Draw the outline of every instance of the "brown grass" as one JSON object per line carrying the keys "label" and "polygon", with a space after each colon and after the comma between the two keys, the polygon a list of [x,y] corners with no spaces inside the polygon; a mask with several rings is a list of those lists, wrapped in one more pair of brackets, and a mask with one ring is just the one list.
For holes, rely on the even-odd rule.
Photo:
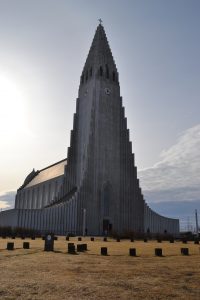
{"label": "brown grass", "polygon": [[[78,299],[170,299],[174,298],[179,299],[200,299],[200,246],[192,243],[185,245],[180,242],[172,244],[168,242],[159,243],[155,242],[150,242],[146,243],[138,241],[133,243],[126,241],[117,242],[113,240],[104,243],[101,238],[92,243],[87,237],[82,240],[88,244],[88,252],[77,255],[73,255],[67,254],[67,243],[63,237],[59,237],[58,241],[55,241],[55,252],[43,252],[44,242],[40,239],[30,240],[31,249],[27,250],[22,249],[23,240],[19,239],[11,240],[4,240],[0,238],[0,299]],[[188,247],[190,252],[190,256],[180,256],[180,247]],[[154,249],[158,247],[162,248],[164,257],[154,257]],[[8,241],[14,242],[16,250],[12,251],[5,250]],[[100,256],[100,249],[103,245],[108,247],[108,256]],[[128,252],[131,247],[136,248],[138,257],[129,257]],[[70,241],[77,242],[77,238],[71,238]]]}

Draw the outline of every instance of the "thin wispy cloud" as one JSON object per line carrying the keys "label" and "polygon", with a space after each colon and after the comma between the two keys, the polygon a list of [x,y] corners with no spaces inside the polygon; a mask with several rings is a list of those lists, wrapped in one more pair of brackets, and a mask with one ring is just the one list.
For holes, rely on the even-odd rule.
{"label": "thin wispy cloud", "polygon": [[178,200],[182,201],[187,200],[200,200],[200,124],[199,124],[185,131],[179,138],[176,144],[161,153],[161,160],[152,167],[150,168],[139,171],[139,176],[144,194],[148,201],[169,201]]}
{"label": "thin wispy cloud", "polygon": [[16,192],[14,191],[8,191],[10,192],[5,192],[3,195],[3,192],[0,196],[0,209],[9,209],[14,207],[14,204]]}

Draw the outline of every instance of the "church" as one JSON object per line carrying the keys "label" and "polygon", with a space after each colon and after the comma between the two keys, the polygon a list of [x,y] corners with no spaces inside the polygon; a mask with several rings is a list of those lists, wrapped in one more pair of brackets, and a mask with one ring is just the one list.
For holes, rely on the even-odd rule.
{"label": "church", "polygon": [[9,226],[36,230],[42,233],[51,232],[61,235],[73,234],[78,235],[86,234],[93,235],[100,235],[113,232],[120,234],[131,232],[169,233],[175,235],[179,234],[179,220],[162,216],[153,211],[145,202],[137,175],[134,156],[127,126],[127,121],[120,93],[119,76],[118,72],[106,35],[103,25],[100,23],[97,28],[81,75],[78,95],[71,134],[70,145],[68,149],[66,158],[38,171],[33,170],[26,178],[17,191],[15,202],[15,208],[0,213],[0,226]]}

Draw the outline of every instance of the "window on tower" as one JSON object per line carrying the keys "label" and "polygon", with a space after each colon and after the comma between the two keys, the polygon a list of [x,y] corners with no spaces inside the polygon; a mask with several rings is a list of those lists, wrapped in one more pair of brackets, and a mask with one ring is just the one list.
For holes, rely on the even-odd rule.
{"label": "window on tower", "polygon": [[103,76],[103,69],[101,65],[100,68],[100,76]]}
{"label": "window on tower", "polygon": [[107,63],[106,66],[106,78],[109,79],[109,69]]}
{"label": "window on tower", "polygon": [[90,69],[90,77],[92,77],[92,66]]}
{"label": "window on tower", "polygon": [[113,70],[113,81],[115,81],[116,77],[115,79],[116,75],[115,77],[115,72]]}
{"label": "window on tower", "polygon": [[110,205],[112,193],[112,189],[110,183],[106,183],[103,188],[102,192],[103,208],[103,213],[104,217],[108,217],[110,212],[109,213],[110,207]]}

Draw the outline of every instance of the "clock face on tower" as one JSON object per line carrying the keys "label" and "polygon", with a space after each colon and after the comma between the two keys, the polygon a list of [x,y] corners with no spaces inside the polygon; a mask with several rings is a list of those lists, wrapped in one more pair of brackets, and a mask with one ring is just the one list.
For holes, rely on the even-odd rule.
{"label": "clock face on tower", "polygon": [[110,95],[111,91],[109,88],[105,88],[105,93],[106,95]]}

